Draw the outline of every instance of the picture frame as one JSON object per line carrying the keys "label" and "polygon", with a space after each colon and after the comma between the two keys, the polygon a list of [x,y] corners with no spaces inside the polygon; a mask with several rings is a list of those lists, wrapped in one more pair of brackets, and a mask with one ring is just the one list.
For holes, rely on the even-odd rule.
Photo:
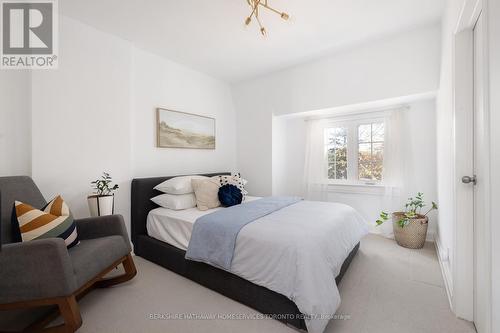
{"label": "picture frame", "polygon": [[157,148],[172,148],[195,149],[210,149],[212,150],[216,148],[216,122],[215,118],[163,108],[157,108],[156,113],[157,143]]}

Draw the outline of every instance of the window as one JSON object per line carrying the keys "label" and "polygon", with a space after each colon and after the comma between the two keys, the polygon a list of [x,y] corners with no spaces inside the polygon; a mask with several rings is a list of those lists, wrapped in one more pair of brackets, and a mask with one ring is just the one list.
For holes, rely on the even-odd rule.
{"label": "window", "polygon": [[382,180],[384,148],[384,134],[385,128],[383,120],[379,119],[373,119],[371,120],[355,120],[338,123],[333,123],[325,129],[325,146],[327,157],[327,165],[328,179],[335,183],[363,183],[367,184],[380,183]]}
{"label": "window", "polygon": [[383,180],[382,179],[384,142],[384,123],[371,123],[369,124],[363,124],[358,126],[358,180],[379,181]]}
{"label": "window", "polygon": [[343,127],[337,127],[335,128],[328,128],[326,131],[326,140],[328,160],[328,179],[347,179],[347,128]]}

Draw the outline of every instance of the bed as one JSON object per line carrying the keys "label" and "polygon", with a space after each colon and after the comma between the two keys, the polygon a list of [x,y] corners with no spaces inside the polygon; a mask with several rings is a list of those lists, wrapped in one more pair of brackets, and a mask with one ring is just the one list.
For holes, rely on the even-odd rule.
{"label": "bed", "polygon": [[[203,214],[195,209],[176,212],[159,207],[149,199],[160,193],[152,188],[162,182],[172,177],[158,177],[156,178],[133,179],[132,183],[131,208],[131,233],[135,254],[162,266],[224,295],[294,327],[303,330],[307,330],[306,322],[308,318],[302,314],[294,301],[280,293],[274,291],[243,278],[244,274],[235,274],[204,263],[185,259],[187,246],[190,238],[194,221]],[[348,254],[339,269],[335,281],[339,283],[360,246],[358,242]],[[220,175],[230,173],[218,173],[216,174],[207,174],[206,176]],[[246,200],[251,201],[257,199],[251,197]],[[238,262],[236,251],[234,261]]]}

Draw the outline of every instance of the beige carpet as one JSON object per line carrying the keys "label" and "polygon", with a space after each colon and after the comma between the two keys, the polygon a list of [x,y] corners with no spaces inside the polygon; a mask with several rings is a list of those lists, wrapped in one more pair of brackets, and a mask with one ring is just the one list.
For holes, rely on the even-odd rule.
{"label": "beige carpet", "polygon": [[[364,332],[399,332],[439,333],[446,332],[476,332],[471,323],[456,318],[450,311],[433,244],[427,244],[423,250],[410,250],[399,247],[392,241],[371,234],[362,240],[360,250],[339,287],[343,303],[337,313],[350,316],[348,320],[331,320],[325,332],[349,332],[353,333]],[[94,291],[80,301],[83,320],[83,325],[79,332],[215,332],[284,332],[292,333],[297,331],[274,320],[213,320],[150,320],[150,314],[237,314],[242,313],[252,315],[259,313],[143,259],[135,256],[136,264],[138,268],[138,276],[131,282],[109,289]]]}

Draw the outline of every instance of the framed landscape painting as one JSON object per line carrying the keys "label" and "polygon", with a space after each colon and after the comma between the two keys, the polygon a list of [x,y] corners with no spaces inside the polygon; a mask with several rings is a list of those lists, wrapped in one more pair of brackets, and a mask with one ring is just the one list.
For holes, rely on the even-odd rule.
{"label": "framed landscape painting", "polygon": [[163,148],[182,148],[205,149],[215,149],[215,119],[208,117],[187,113],[160,108],[157,108],[157,146]]}

